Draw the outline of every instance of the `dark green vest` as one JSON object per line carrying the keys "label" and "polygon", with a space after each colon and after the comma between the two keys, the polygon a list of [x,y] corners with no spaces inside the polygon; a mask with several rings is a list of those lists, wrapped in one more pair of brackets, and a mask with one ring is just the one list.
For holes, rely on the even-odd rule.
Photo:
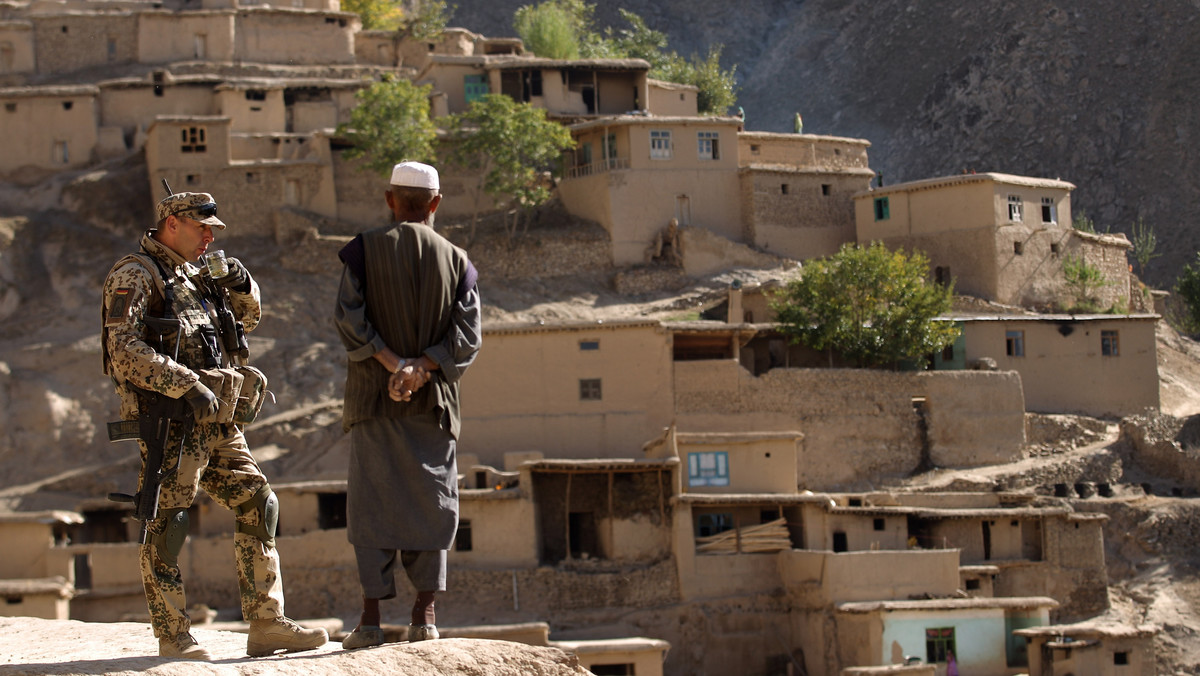
{"label": "dark green vest", "polygon": [[[463,252],[424,224],[398,223],[363,233],[366,278],[362,281],[367,317],[388,347],[402,357],[418,357],[427,348],[445,340],[450,330],[458,280],[467,273],[468,259]],[[387,394],[386,385],[390,375],[376,359],[348,363],[343,420],[346,429],[363,420],[376,417],[402,417],[436,411],[442,427],[457,439],[460,431],[459,384],[446,382],[439,371],[434,371],[431,380],[407,402],[393,402]]]}

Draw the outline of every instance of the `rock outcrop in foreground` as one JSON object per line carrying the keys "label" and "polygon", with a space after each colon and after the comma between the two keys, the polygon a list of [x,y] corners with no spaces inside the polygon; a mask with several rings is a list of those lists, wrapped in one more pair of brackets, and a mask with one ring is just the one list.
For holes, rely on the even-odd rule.
{"label": "rock outcrop in foreground", "polygon": [[245,652],[246,634],[209,629],[193,629],[193,636],[214,655],[215,662],[205,663],[169,660],[157,657],[157,643],[148,624],[128,623],[92,623],[19,618],[0,618],[0,675],[37,674],[151,674],[155,676],[213,674],[232,676],[238,674],[388,674],[394,676],[446,676],[468,674],[475,676],[580,676],[590,673],[578,665],[577,656],[557,648],[483,639],[445,639],[415,643],[399,643],[352,651],[342,651],[340,643],[331,641],[318,650],[250,659]]}

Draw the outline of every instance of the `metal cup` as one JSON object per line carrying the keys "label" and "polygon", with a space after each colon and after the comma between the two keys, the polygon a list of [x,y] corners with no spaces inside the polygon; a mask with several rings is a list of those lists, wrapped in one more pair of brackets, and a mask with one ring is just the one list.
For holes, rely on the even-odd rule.
{"label": "metal cup", "polygon": [[212,278],[217,279],[226,276],[229,272],[229,267],[223,249],[205,253],[202,257],[203,262]]}

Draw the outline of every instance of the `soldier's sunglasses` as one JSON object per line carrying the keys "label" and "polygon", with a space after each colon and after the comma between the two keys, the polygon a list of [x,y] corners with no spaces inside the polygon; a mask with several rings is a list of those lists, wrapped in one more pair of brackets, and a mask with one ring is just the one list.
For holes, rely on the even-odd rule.
{"label": "soldier's sunglasses", "polygon": [[200,205],[186,208],[172,213],[172,215],[177,215],[191,212],[200,217],[194,220],[201,220],[215,216],[217,213],[217,204],[210,202]]}

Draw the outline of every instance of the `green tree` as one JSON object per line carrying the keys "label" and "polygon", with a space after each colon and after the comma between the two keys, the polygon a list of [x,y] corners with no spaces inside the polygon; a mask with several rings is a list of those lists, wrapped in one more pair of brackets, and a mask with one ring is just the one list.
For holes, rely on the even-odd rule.
{"label": "green tree", "polygon": [[510,237],[515,233],[523,212],[547,201],[552,193],[543,174],[554,167],[562,152],[575,144],[570,134],[561,124],[547,120],[545,110],[523,103],[519,103],[504,95],[489,94],[471,103],[468,111],[452,117],[453,162],[476,173],[479,177],[469,238],[474,239],[482,194],[487,194],[498,200],[507,198],[513,214],[511,223],[506,218],[505,227]]}
{"label": "green tree", "polygon": [[1157,246],[1156,234],[1153,227],[1145,224],[1143,217],[1139,216],[1132,226],[1132,254],[1138,265],[1138,276],[1142,278],[1146,267],[1150,261],[1162,255],[1156,252]]}
{"label": "green tree", "polygon": [[421,39],[427,39],[441,34],[454,10],[443,0],[421,0],[411,3],[412,8],[406,11],[401,0],[342,0],[341,5],[342,11],[352,12],[359,15],[364,30],[398,30],[404,37],[411,36]]}
{"label": "green tree", "polygon": [[1084,211],[1080,210],[1074,215],[1072,225],[1074,229],[1084,232],[1094,234],[1096,233],[1094,222],[1091,218],[1088,217]]}
{"label": "green tree", "polygon": [[580,45],[591,32],[591,23],[594,7],[579,0],[547,0],[537,5],[525,5],[517,9],[514,15],[514,28],[528,49],[541,57],[557,59],[580,59]]}
{"label": "green tree", "polygon": [[864,248],[856,244],[846,244],[833,256],[806,262],[801,279],[791,281],[771,302],[782,328],[794,343],[800,343],[817,350],[836,351],[853,364],[862,367],[896,367],[901,361],[941,350],[958,336],[958,328],[950,322],[933,320],[951,309],[953,294],[952,287],[939,285],[928,279],[928,260],[921,252],[890,251],[879,242]]}
{"label": "green tree", "polygon": [[364,167],[386,176],[395,164],[403,160],[430,161],[434,158],[433,144],[436,138],[436,128],[429,116],[429,103],[430,85],[416,86],[408,79],[383,80],[358,92],[355,97],[357,105],[351,114],[349,123],[338,126],[338,133],[354,145],[344,155],[349,159],[365,158]]}
{"label": "green tree", "polygon": [[1099,308],[1099,300],[1095,292],[1108,284],[1100,268],[1090,264],[1081,256],[1067,256],[1063,262],[1063,273],[1068,288],[1074,296],[1074,305],[1069,309],[1073,311],[1090,312],[1097,312]]}
{"label": "green tree", "polygon": [[1190,335],[1195,335],[1200,332],[1200,252],[1198,252],[1192,263],[1186,264],[1177,279],[1175,289],[1175,293],[1183,302],[1184,307],[1183,312],[1176,313],[1174,317],[1177,328]]}

